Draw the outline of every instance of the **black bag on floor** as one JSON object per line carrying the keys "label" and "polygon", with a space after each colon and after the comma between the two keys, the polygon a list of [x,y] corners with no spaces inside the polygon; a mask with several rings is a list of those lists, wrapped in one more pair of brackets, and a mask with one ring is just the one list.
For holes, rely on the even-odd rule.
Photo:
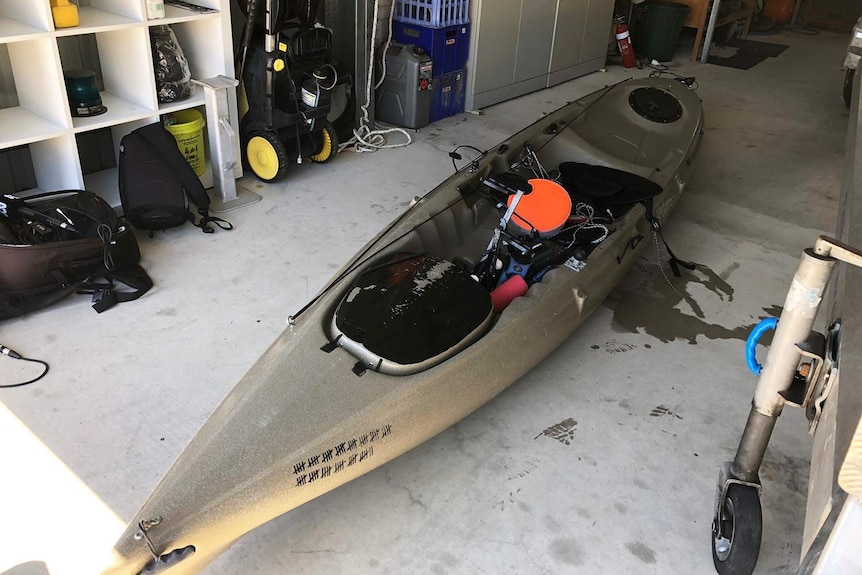
{"label": "black bag on floor", "polygon": [[[215,230],[208,224],[213,223],[222,229],[229,230],[233,227],[228,221],[208,215],[210,199],[199,179],[180,151],[174,138],[159,122],[135,130],[121,139],[119,162],[119,188],[121,202],[127,219],[134,227],[151,231],[162,230],[191,222],[205,233],[211,233]],[[189,201],[195,204],[199,217],[197,221],[189,206]]]}
{"label": "black bag on floor", "polygon": [[74,293],[93,294],[93,309],[100,313],[120,303],[137,299],[152,287],[152,281],[139,265],[140,253],[133,232],[103,199],[89,191],[68,190],[41,194],[22,200],[9,195],[0,197],[0,320],[19,316],[48,306]]}

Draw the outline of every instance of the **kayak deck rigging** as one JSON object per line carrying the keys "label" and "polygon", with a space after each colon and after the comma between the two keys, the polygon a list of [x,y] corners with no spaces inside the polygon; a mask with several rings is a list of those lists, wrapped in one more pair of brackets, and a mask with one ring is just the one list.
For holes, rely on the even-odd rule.
{"label": "kayak deck rigging", "polygon": [[[528,140],[510,151],[502,163],[497,157],[482,173],[456,188],[460,198],[384,247],[358,274],[339,302],[326,329],[331,342],[322,348],[329,352],[340,346],[357,359],[353,372],[360,376],[368,369],[389,375],[410,375],[436,366],[481,339],[511,299],[523,294],[550,270],[563,265],[576,272],[583,269],[591,251],[617,231],[619,221],[639,203],[651,227],[658,231],[661,224],[652,211],[654,199],[664,191],[660,184],[634,171],[584,161],[597,159],[572,155],[542,153],[551,139],[573,140],[581,151],[597,149],[585,143],[589,137],[601,145],[608,132],[595,133],[580,113],[561,126],[552,122],[542,133],[551,137],[537,146]],[[682,117],[682,106],[675,96],[656,87],[639,87],[628,94],[630,110],[651,122],[671,125]],[[633,123],[634,128],[616,132],[610,144],[627,151],[631,144],[651,133]],[[604,98],[606,91],[586,107],[592,106]],[[632,159],[646,161],[644,153]],[[505,302],[498,305],[500,292]]]}

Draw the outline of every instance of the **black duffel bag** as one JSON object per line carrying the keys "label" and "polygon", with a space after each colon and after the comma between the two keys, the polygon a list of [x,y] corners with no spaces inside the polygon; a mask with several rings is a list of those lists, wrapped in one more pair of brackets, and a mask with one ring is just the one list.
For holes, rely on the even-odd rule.
{"label": "black duffel bag", "polygon": [[74,293],[93,294],[93,309],[100,313],[119,303],[137,299],[152,287],[152,281],[139,264],[140,254],[137,242],[131,229],[102,198],[92,192],[80,190],[66,190],[39,194],[23,200],[10,195],[0,196],[0,319],[15,317],[46,307]]}

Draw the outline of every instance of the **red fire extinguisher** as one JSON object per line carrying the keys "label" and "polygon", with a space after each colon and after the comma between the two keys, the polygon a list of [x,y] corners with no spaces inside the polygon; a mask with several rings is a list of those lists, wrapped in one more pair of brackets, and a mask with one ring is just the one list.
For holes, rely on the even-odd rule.
{"label": "red fire extinguisher", "polygon": [[618,46],[624,67],[629,68],[636,66],[636,59],[632,45],[629,31],[624,16],[618,16],[615,18],[616,28],[616,37]]}

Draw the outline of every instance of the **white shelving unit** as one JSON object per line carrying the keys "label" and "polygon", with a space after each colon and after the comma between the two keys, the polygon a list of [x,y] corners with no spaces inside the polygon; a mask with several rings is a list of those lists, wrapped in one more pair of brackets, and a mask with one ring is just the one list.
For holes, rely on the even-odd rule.
{"label": "white shelving unit", "polygon": [[[82,173],[76,135],[108,127],[111,131],[116,159],[121,138],[138,127],[159,121],[162,114],[197,107],[204,114],[204,91],[198,86],[189,99],[168,104],[158,103],[149,35],[149,27],[170,24],[184,50],[193,79],[205,79],[220,75],[234,77],[229,0],[192,0],[195,4],[217,10],[204,13],[166,5],[166,18],[147,20],[145,0],[78,0],[80,25],[68,28],[55,28],[49,0],[0,0],[0,43],[8,52],[18,105],[0,109],[0,151],[22,145],[28,145],[39,190],[77,189],[86,188],[99,194],[115,206],[119,205],[117,168],[86,175]],[[64,62],[57,39],[94,35],[101,75],[101,98],[108,111],[102,115],[84,118],[71,116],[63,78],[63,69],[80,67]],[[212,169],[207,165],[207,172],[201,179],[206,187],[212,186]],[[230,94],[231,118],[236,123],[236,94]]]}

